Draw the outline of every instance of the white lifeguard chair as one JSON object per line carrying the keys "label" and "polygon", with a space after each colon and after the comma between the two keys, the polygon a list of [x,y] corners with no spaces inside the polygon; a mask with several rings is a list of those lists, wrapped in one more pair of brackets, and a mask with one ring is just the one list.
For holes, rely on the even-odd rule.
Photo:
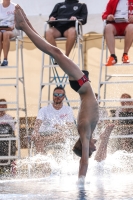
{"label": "white lifeguard chair", "polygon": [[[123,108],[122,106],[118,105],[118,103],[128,101],[133,101],[133,97],[132,99],[120,99],[120,96],[119,91],[125,88],[127,88],[127,86],[133,87],[133,63],[118,63],[112,66],[106,67],[105,64],[108,58],[108,48],[105,41],[104,34],[104,29],[106,25],[106,21],[104,21],[103,34],[102,40],[101,55],[100,70],[99,74],[98,93],[98,102],[103,104],[99,106],[109,111],[111,109],[113,116],[111,115],[108,117],[104,118],[104,117],[99,120],[103,120],[129,120],[133,120],[133,116],[121,117],[116,117],[113,112],[118,108]],[[127,135],[119,134],[116,136],[111,135],[112,138],[133,138],[133,134]],[[115,36],[115,41],[119,40],[121,42],[124,38],[124,36]],[[124,67],[127,67],[127,73],[125,73]],[[132,106],[124,106],[124,108],[128,108]],[[126,89],[123,93],[124,93],[128,92],[127,91]],[[111,93],[108,92],[111,91]],[[102,98],[99,97],[103,96],[102,97]],[[105,63],[104,61],[105,58]]]}
{"label": "white lifeguard chair", "polygon": [[[8,156],[0,156],[0,160],[7,160],[9,161],[5,163],[1,163],[0,161],[0,166],[6,165],[10,165],[12,160],[20,158],[21,154],[20,149],[20,131],[19,129],[20,125],[20,121],[19,117],[20,115],[20,111],[23,111],[25,116],[26,122],[26,130],[28,135],[27,116],[27,109],[26,100],[25,83],[24,72],[23,53],[23,33],[24,32],[20,31],[20,35],[11,39],[11,42],[15,42],[16,46],[16,61],[15,65],[11,66],[7,66],[3,67],[3,66],[0,67],[0,71],[4,70],[5,71],[11,70],[10,71],[10,73],[6,72],[8,73],[4,72],[0,73],[0,87],[2,92],[2,88],[6,88],[7,93],[9,93],[12,100],[12,88],[15,88],[15,100],[4,102],[0,102],[0,104],[7,104],[8,106],[8,108],[3,110],[10,111],[14,111],[16,115],[15,116],[13,120],[3,120],[5,121],[1,123],[6,123],[11,122],[15,123],[15,137],[11,137],[8,134],[2,137],[0,137],[0,141],[8,141],[9,143]],[[12,156],[11,153],[10,146],[11,148],[11,143],[12,141],[16,141],[17,145],[17,152],[15,156]],[[23,106],[20,106],[19,100],[20,96],[20,94],[22,99],[23,97]],[[19,66],[19,55],[20,57],[20,65],[22,66]]]}
{"label": "white lifeguard chair", "polygon": [[[63,72],[58,65],[54,65],[53,60],[54,59],[49,56],[49,60],[47,65],[46,62],[46,54],[44,53],[42,53],[42,64],[41,69],[40,86],[39,101],[38,106],[38,110],[43,106],[41,105],[47,104],[51,102],[51,87],[54,86],[52,87],[60,86],[65,87],[69,85],[68,79],[68,75]],[[77,66],[78,64],[79,68],[83,70],[84,69],[83,50],[83,37],[82,24],[80,20],[76,20],[75,23],[76,34],[77,36],[76,38],[74,47],[75,51],[74,50],[70,51],[72,52],[72,60],[74,60],[76,48],[77,46],[77,51],[78,57]],[[79,102],[79,97],[76,98],[78,99],[70,99],[67,94],[66,99],[64,102],[65,102],[70,106],[71,103]],[[48,26],[51,22],[49,21],[44,23],[44,36],[45,38],[45,33],[47,29],[47,24]],[[59,37],[61,38],[57,38],[56,41],[66,41],[66,38],[64,37]],[[43,96],[42,94],[43,90],[45,87],[45,91]],[[77,108],[77,104],[76,106],[75,105],[70,107]],[[57,21],[53,21],[58,23],[61,20],[55,20]],[[62,20],[65,21],[70,21],[68,20]],[[45,99],[44,101],[44,97],[45,95]]]}

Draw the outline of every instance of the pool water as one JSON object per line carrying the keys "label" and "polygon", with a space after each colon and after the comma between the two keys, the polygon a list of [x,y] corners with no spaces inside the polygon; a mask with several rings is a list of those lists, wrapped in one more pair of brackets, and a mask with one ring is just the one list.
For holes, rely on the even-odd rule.
{"label": "pool water", "polygon": [[[20,173],[14,178],[3,178],[0,182],[0,200],[24,200],[22,199],[31,200],[68,200],[129,200],[133,199],[133,161],[133,155],[131,152],[130,154],[124,151],[119,151],[112,155],[108,155],[106,161],[98,163],[91,157],[89,168],[86,179],[86,182],[84,186],[78,185],[76,184],[77,180],[78,168],[79,159],[74,159],[70,156],[64,160],[59,164],[55,162],[51,156],[47,157],[46,156],[38,155],[29,160],[30,168],[28,168],[27,173]],[[39,172],[35,176],[33,168],[36,166],[34,164],[37,160],[37,164],[40,160],[44,164],[49,161],[51,169],[50,174],[45,175],[40,177]],[[22,164],[28,162],[28,159],[21,161],[21,165],[22,171],[24,171]]]}

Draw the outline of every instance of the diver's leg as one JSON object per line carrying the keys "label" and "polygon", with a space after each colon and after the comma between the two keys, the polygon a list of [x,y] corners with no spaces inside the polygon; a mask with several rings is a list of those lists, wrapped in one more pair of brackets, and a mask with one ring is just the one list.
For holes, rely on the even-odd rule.
{"label": "diver's leg", "polygon": [[34,32],[29,26],[26,22],[24,18],[20,9],[18,8],[16,8],[15,11],[15,24],[16,28],[24,31],[28,36],[31,40],[36,46],[38,48],[45,53],[55,58],[55,59],[64,72],[69,75],[70,79],[77,80],[79,80],[83,75],[83,73],[76,64],[75,64],[66,56],[61,52],[58,48],[51,45],[44,39]]}
{"label": "diver's leg", "polygon": [[115,124],[112,123],[110,124],[105,128],[104,132],[100,134],[100,142],[97,150],[95,156],[94,160],[97,160],[95,161],[100,162],[106,159],[107,155],[107,147],[110,135],[115,125]]}

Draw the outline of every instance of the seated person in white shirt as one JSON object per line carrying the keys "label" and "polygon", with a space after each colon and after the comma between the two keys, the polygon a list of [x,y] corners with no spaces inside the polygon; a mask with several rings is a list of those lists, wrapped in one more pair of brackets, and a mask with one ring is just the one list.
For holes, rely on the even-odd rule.
{"label": "seated person in white shirt", "polygon": [[4,59],[2,63],[1,62],[1,54],[0,57],[0,65],[3,66],[7,66],[8,64],[8,54],[10,46],[10,39],[15,37],[19,35],[19,31],[17,30],[16,29],[14,25],[14,15],[15,5],[17,5],[13,3],[9,0],[3,0],[1,4],[0,2],[0,55],[3,49]]}
{"label": "seated person in white shirt", "polygon": [[42,153],[44,152],[45,147],[49,145],[53,145],[57,143],[63,142],[65,143],[67,136],[68,138],[67,133],[64,132],[69,129],[73,124],[74,126],[74,118],[72,110],[73,109],[69,106],[63,105],[63,101],[65,96],[65,92],[64,88],[60,87],[56,87],[53,92],[53,103],[40,109],[34,126],[34,131],[32,135],[32,141],[33,139],[36,147],[36,151]]}

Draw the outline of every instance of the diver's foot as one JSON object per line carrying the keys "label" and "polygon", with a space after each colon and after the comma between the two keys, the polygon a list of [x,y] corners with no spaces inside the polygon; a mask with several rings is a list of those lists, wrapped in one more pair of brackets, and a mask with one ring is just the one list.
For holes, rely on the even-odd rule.
{"label": "diver's foot", "polygon": [[21,10],[18,5],[15,7],[15,25],[16,29],[21,30],[23,30],[24,26],[25,26],[26,22],[22,14]]}
{"label": "diver's foot", "polygon": [[28,25],[31,25],[23,9],[18,5],[16,5],[16,9],[19,9],[21,12],[24,18]]}

